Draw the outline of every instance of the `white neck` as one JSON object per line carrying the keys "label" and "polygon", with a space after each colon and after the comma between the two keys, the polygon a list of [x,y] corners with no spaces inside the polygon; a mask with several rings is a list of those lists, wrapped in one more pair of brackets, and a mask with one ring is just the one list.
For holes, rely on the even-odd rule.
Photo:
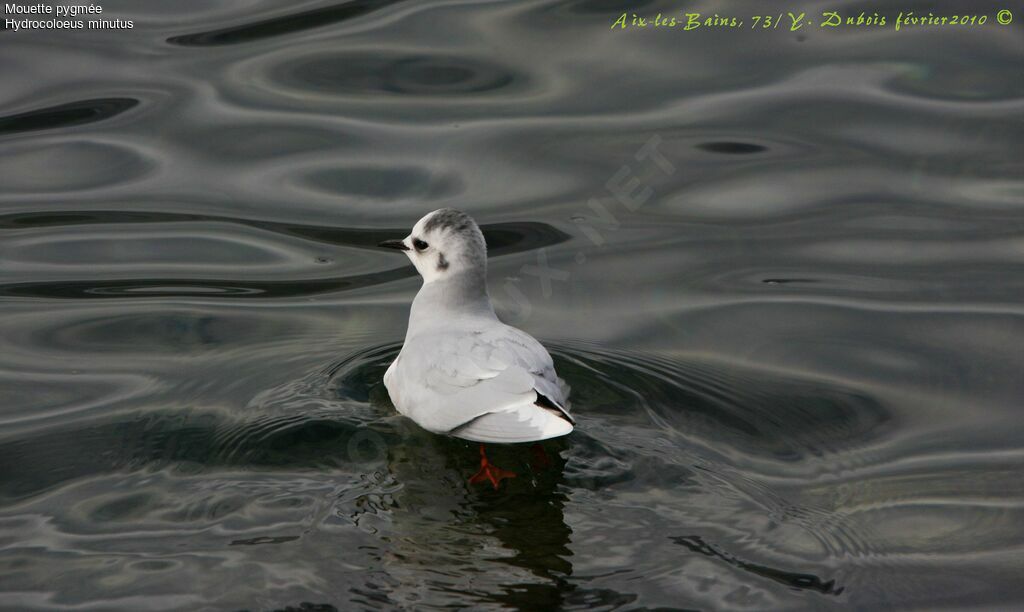
{"label": "white neck", "polygon": [[486,278],[483,273],[473,270],[465,270],[445,275],[441,278],[425,281],[412,303],[407,337],[438,325],[450,326],[464,321],[469,323],[481,320],[497,320],[487,292]]}

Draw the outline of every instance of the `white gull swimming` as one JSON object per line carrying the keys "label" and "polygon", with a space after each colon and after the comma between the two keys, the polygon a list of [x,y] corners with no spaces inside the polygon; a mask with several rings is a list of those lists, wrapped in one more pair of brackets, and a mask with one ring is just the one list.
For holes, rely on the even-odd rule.
{"label": "white gull swimming", "polygon": [[[412,304],[406,336],[401,351],[384,375],[384,383],[397,410],[428,431],[478,442],[512,443],[538,441],[570,434],[574,422],[566,407],[566,386],[557,376],[549,352],[529,334],[501,322],[496,316],[487,291],[487,250],[483,234],[470,216],[449,207],[429,213],[416,223],[410,235],[401,240],[384,241],[380,246],[401,250],[409,257],[424,281]],[[482,446],[482,473],[488,465]]]}

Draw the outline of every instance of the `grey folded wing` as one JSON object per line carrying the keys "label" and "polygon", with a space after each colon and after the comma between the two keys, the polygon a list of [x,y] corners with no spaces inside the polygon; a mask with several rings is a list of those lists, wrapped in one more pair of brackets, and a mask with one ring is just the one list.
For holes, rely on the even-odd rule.
{"label": "grey folded wing", "polygon": [[386,383],[398,409],[428,430],[483,441],[528,441],[563,435],[572,429],[565,401],[565,392],[555,372],[550,355],[539,342],[519,330],[501,325],[488,330],[428,333],[408,339],[398,359],[388,373]]}

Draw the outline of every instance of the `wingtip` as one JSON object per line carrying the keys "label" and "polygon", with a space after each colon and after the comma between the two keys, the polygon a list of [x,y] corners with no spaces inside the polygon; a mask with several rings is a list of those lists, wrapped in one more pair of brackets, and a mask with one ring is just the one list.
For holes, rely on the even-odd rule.
{"label": "wingtip", "polygon": [[535,389],[535,391],[537,398],[536,405],[549,410],[573,425],[577,424],[575,420],[566,408],[559,403],[544,395]]}
{"label": "wingtip", "polygon": [[507,443],[535,442],[563,436],[572,432],[574,428],[572,423],[546,410],[541,409],[543,416],[538,419],[536,412],[533,419],[514,412],[498,412],[485,414],[454,430],[449,434],[459,438],[480,442]]}
{"label": "wingtip", "polygon": [[554,418],[547,421],[538,436],[527,441],[536,442],[564,436],[570,434],[574,429],[573,424],[561,418]]}

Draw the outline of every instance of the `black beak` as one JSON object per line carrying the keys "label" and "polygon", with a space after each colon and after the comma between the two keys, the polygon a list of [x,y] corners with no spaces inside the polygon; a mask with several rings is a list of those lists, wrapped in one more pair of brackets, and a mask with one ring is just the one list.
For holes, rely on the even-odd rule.
{"label": "black beak", "polygon": [[396,249],[405,251],[409,251],[409,247],[401,240],[387,240],[379,243],[378,246],[381,247]]}

